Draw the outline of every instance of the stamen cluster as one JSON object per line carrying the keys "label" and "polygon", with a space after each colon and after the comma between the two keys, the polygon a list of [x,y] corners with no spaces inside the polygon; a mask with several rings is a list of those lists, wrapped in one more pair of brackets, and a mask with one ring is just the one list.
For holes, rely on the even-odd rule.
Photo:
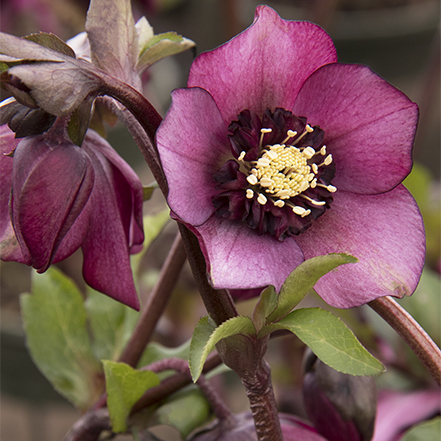
{"label": "stamen cluster", "polygon": [[326,145],[323,145],[324,133],[318,126],[312,127],[306,123],[306,119],[297,117],[287,110],[279,108],[273,112],[267,110],[262,120],[247,110],[243,111],[229,127],[232,153],[236,160],[228,160],[214,175],[220,193],[212,199],[218,216],[246,221],[249,227],[255,229],[261,234],[269,233],[282,240],[286,237],[299,234],[311,225],[312,221],[322,215],[332,202],[332,194],[337,190],[330,183],[335,171],[332,155],[326,153]]}

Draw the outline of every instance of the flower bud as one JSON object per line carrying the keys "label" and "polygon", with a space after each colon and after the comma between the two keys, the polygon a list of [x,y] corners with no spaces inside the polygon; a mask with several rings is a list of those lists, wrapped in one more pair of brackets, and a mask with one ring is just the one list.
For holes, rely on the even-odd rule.
{"label": "flower bud", "polygon": [[371,377],[365,377],[353,376],[336,371],[319,360],[312,352],[308,352],[305,358],[305,372],[303,386],[303,396],[306,412],[317,430],[329,441],[367,441],[371,439],[373,434],[376,410],[376,397],[375,380]]}

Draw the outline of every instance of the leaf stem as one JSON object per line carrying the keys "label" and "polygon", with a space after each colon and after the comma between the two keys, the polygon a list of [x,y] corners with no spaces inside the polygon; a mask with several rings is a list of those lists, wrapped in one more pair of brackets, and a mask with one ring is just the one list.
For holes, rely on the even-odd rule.
{"label": "leaf stem", "polygon": [[390,296],[386,296],[377,299],[367,304],[376,312],[400,335],[427,368],[439,386],[441,384],[441,352],[437,345],[411,315],[394,300]]}
{"label": "leaf stem", "polygon": [[139,361],[145,348],[149,341],[159,319],[163,313],[170,297],[186,258],[185,252],[180,234],[177,233],[173,244],[161,270],[158,281],[149,296],[143,308],[142,313],[132,335],[121,356],[119,361],[123,362],[135,367]]}

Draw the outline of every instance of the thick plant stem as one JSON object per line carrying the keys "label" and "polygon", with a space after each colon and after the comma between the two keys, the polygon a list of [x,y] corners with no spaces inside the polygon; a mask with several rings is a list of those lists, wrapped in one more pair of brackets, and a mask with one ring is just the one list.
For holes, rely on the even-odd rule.
{"label": "thick plant stem", "polygon": [[255,382],[249,383],[244,382],[248,399],[250,403],[250,408],[254,419],[257,436],[259,441],[270,441],[283,440],[274,394],[272,386],[270,368],[266,361],[262,358],[261,365],[258,370],[258,376]]}
{"label": "thick plant stem", "polygon": [[119,361],[123,362],[135,367],[139,361],[142,354],[155,328],[157,322],[161,316],[167,304],[186,258],[185,252],[180,234],[178,232],[175,239],[168,256],[161,270],[158,281],[150,294],[140,317],[137,325]]}
{"label": "thick plant stem", "polygon": [[378,313],[404,340],[427,368],[437,383],[441,386],[441,351],[431,338],[409,313],[400,306],[395,300],[390,297],[381,297],[367,304]]}

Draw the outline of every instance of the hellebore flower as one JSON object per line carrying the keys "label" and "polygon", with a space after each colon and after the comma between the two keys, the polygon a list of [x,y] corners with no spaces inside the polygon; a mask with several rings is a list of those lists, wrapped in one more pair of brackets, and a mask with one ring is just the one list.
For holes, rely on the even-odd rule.
{"label": "hellebore flower", "polygon": [[130,265],[129,254],[140,251],[144,238],[142,220],[142,185],[134,172],[117,154],[104,139],[90,129],[81,148],[72,143],[59,120],[48,133],[14,140],[14,133],[5,125],[0,127],[1,155],[0,243],[1,259],[5,261],[16,261],[32,266],[39,272],[44,272],[50,265],[66,258],[81,247],[83,252],[83,274],[86,282],[92,287],[138,310],[139,305]]}
{"label": "hellebore flower", "polygon": [[386,295],[402,296],[412,294],[418,282],[424,259],[424,234],[421,216],[413,199],[401,183],[412,167],[411,152],[418,115],[417,105],[367,67],[337,63],[336,51],[330,37],[314,23],[282,20],[270,7],[261,6],[256,9],[255,21],[248,29],[217,49],[198,55],[191,68],[187,88],[174,91],[172,104],[157,134],[157,143],[169,187],[168,202],[176,218],[187,225],[197,236],[206,259],[209,277],[214,287],[245,291],[271,284],[279,289],[288,275],[305,259],[334,252],[348,253],[358,258],[360,263],[344,266],[322,278],[316,285],[317,292],[330,304],[337,307],[353,307]]}

